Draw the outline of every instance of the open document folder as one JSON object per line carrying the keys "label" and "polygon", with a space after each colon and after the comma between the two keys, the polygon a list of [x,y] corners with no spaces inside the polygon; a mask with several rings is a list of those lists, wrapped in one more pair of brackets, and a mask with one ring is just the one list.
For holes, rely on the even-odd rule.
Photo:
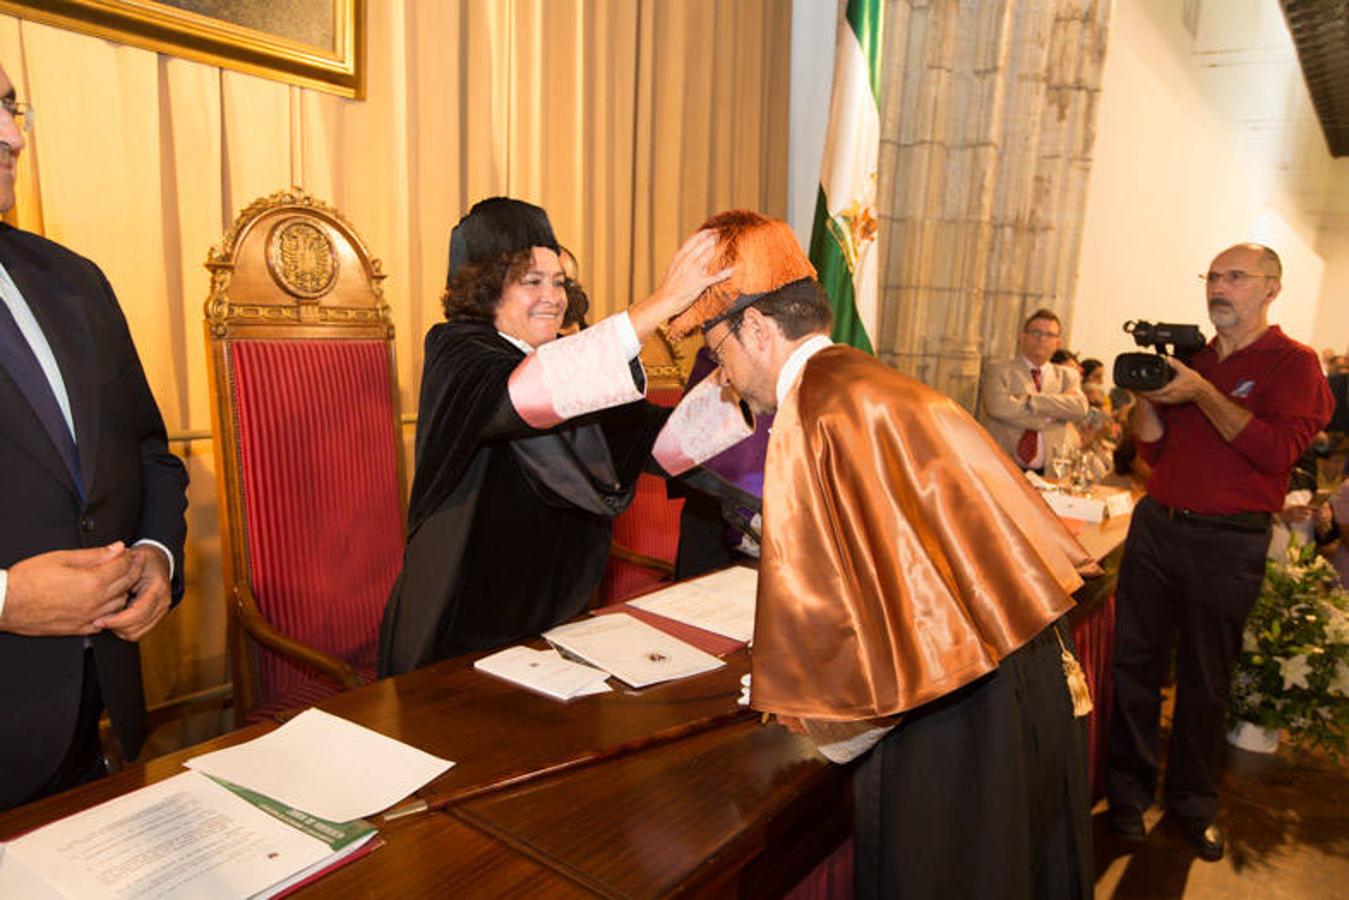
{"label": "open document folder", "polygon": [[592,617],[544,632],[543,637],[560,650],[608,672],[635,688],[706,672],[724,665],[722,661],[625,613]]}
{"label": "open document folder", "polygon": [[24,835],[0,847],[0,897],[39,900],[59,898],[223,898],[270,897],[352,859],[374,845],[375,829],[364,821],[341,823],[325,821],[191,770],[114,799]]}

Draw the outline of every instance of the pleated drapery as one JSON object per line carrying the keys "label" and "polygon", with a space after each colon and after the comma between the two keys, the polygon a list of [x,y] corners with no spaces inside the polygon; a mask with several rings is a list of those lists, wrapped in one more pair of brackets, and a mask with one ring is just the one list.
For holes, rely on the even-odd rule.
{"label": "pleated drapery", "polygon": [[[99,263],[116,289],[171,434],[209,430],[211,421],[201,320],[210,280],[202,262],[240,210],[256,198],[295,184],[344,212],[385,266],[385,291],[394,312],[403,409],[415,409],[423,333],[439,318],[449,228],[477,198],[506,192],[548,207],[559,239],[577,255],[596,315],[618,310],[653,287],[680,238],[715,210],[740,205],[785,215],[790,1],[778,0],[381,0],[368,4],[366,101],[358,102],[0,15],[0,63],[38,116],[20,161],[13,225],[44,234]],[[191,474],[186,601],[142,643],[150,703],[217,685],[227,679],[212,448],[202,441],[173,448],[186,456]]]}

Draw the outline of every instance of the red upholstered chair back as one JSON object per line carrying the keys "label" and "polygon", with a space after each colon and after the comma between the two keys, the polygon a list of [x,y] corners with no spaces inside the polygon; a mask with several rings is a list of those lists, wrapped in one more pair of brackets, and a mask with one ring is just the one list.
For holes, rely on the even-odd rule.
{"label": "red upholstered chair back", "polygon": [[[600,603],[606,606],[646,592],[672,579],[678,545],[680,517],[684,500],[667,498],[666,481],[643,473],[639,478],[633,503],[614,522],[613,545],[600,590]],[[682,395],[682,390],[676,386],[649,389],[648,400],[666,406],[676,406]]]}
{"label": "red upholstered chair back", "polygon": [[208,263],[215,277],[207,309],[206,330],[213,399],[224,577],[230,609],[230,647],[236,719],[308,703],[373,678],[381,612],[400,567],[404,538],[405,491],[392,326],[379,284],[384,276],[349,224],[332,210],[294,190],[260,200],[245,210]]}

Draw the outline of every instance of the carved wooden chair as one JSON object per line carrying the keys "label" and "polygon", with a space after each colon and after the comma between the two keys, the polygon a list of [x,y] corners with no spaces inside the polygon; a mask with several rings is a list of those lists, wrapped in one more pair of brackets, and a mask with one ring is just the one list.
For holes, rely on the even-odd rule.
{"label": "carved wooden chair", "polygon": [[402,559],[406,497],[392,320],[380,286],[384,275],[351,225],[334,210],[294,189],[259,199],[242,212],[207,261],[213,284],[205,308],[205,330],[213,415],[223,569],[236,721],[253,720],[356,686],[374,677],[380,617]]}

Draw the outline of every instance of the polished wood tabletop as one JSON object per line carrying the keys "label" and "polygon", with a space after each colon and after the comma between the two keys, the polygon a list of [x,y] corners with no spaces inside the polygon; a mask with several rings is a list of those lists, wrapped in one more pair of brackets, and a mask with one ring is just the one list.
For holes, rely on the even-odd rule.
{"label": "polished wood tabletop", "polygon": [[[806,741],[775,725],[764,725],[737,704],[741,677],[748,669],[748,651],[738,650],[716,671],[640,690],[626,688],[562,703],[472,669],[476,656],[461,657],[334,696],[318,707],[457,763],[417,794],[431,809],[392,821],[374,818],[385,845],[299,891],[304,896],[340,897],[415,896],[659,897],[674,894],[780,896],[842,842],[852,830],[848,769],[826,763]],[[278,726],[264,722],[120,771],[98,782],[0,814],[0,839],[6,839],[181,772],[185,759],[257,737]],[[1128,516],[1081,528],[1077,539],[1102,562],[1118,557],[1128,526]],[[1080,592],[1083,602],[1109,579],[1098,579]]]}
{"label": "polished wood tabletop", "polygon": [[[765,726],[736,704],[748,655],[741,649],[716,671],[638,691],[623,689],[562,704],[471,669],[474,656],[452,660],[329,698],[319,707],[457,763],[419,793],[434,808],[392,822],[375,817],[384,845],[299,892],[328,897],[432,895],[609,896],[651,897],[726,889],[751,896],[779,893],[839,843],[848,830],[847,771],[828,765],[806,742],[775,725]],[[0,815],[0,836],[5,839],[182,771],[185,759],[262,735],[276,724],[255,725],[124,770],[97,782]]]}
{"label": "polished wood tabletop", "polygon": [[852,833],[849,769],[825,763],[806,739],[792,736],[776,725],[764,726],[756,719],[704,733],[681,744],[619,758],[598,766],[479,797],[452,808],[452,814],[605,897],[654,897],[681,893],[751,897],[781,897]]}

